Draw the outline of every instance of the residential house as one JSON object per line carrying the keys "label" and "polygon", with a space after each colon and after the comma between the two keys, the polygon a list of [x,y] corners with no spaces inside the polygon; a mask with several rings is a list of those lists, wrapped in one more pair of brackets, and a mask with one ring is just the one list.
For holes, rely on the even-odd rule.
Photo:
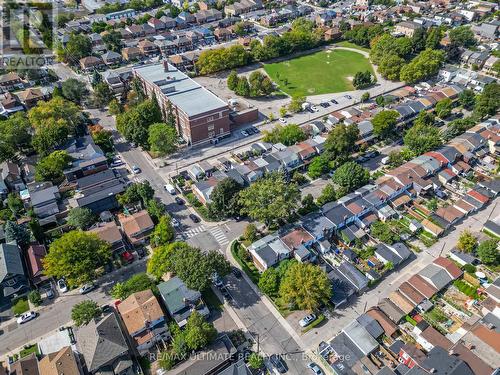
{"label": "residential house", "polygon": [[410,257],[411,253],[406,246],[402,243],[397,243],[390,245],[384,243],[380,243],[376,245],[375,255],[381,262],[385,264],[392,263],[395,267],[399,265],[403,262]]}
{"label": "residential house", "polygon": [[440,347],[446,350],[450,350],[453,345],[451,341],[444,337],[441,333],[427,323],[427,326],[421,333],[417,335],[417,343],[429,353],[434,347]]}
{"label": "residential house", "polygon": [[93,56],[89,56],[83,58],[79,61],[81,69],[86,72],[90,72],[96,70],[98,70],[104,67],[104,63],[102,59],[98,57]]}
{"label": "residential house", "polygon": [[0,94],[0,115],[7,117],[17,112],[26,110],[15,95],[9,92],[4,94]]}
{"label": "residential house", "polygon": [[141,50],[137,47],[127,47],[122,49],[121,53],[124,60],[128,61],[132,61],[140,59],[143,56]]}
{"label": "residential house", "polygon": [[15,72],[10,72],[0,76],[0,88],[4,91],[9,91],[17,89],[22,89],[24,86],[23,82],[20,76]]}
{"label": "residential house", "polygon": [[339,265],[334,268],[353,286],[359,296],[361,294],[368,288],[368,280],[354,265],[349,262],[344,261]]}
{"label": "residential house", "polygon": [[397,23],[395,26],[394,32],[398,34],[402,34],[406,36],[411,38],[417,29],[421,29],[422,25],[412,21],[402,21],[404,22]]}
{"label": "residential house", "polygon": [[150,216],[146,210],[143,210],[136,213],[130,215],[126,215],[120,214],[118,218],[122,229],[130,243],[135,246],[146,243],[148,240],[150,235],[154,228],[154,224]]}
{"label": "residential house", "polygon": [[53,223],[57,221],[56,215],[60,212],[58,202],[60,198],[59,188],[56,186],[51,186],[50,182],[45,184],[37,185],[29,189],[29,194],[31,206],[34,212],[37,216],[41,225],[45,225],[51,223]]}
{"label": "residential house", "polygon": [[158,52],[158,47],[152,42],[146,39],[144,39],[139,42],[137,46],[143,56],[152,56],[157,54]]}
{"label": "residential house", "polygon": [[9,305],[12,298],[24,295],[29,291],[29,286],[28,279],[26,275],[18,246],[14,243],[0,243],[0,310]]}
{"label": "residential house", "polygon": [[158,343],[166,341],[170,336],[166,324],[166,320],[161,307],[152,291],[149,289],[144,291],[133,293],[118,305],[118,310],[124,323],[125,327],[133,341],[140,355],[146,354],[151,347]]}
{"label": "residential house", "polygon": [[251,255],[254,263],[258,269],[262,272],[271,267],[279,263],[281,260],[290,258],[292,256],[292,252],[288,246],[284,244],[277,234],[270,234],[255,242],[248,248],[249,252]]}
{"label": "residential house", "polygon": [[38,285],[48,279],[44,272],[42,260],[47,254],[45,246],[37,243],[32,243],[26,252],[26,259],[29,270],[29,275],[34,285]]}
{"label": "residential house", "polygon": [[72,346],[67,346],[56,352],[48,354],[41,358],[38,364],[39,371],[43,375],[78,375],[82,374],[81,369],[80,371],[79,363],[71,347]]}
{"label": "residential house", "polygon": [[99,223],[92,227],[88,231],[95,234],[102,240],[106,242],[110,245],[113,252],[118,253],[125,249],[125,245],[122,234],[120,229],[114,221],[104,223]]}
{"label": "residential house", "polygon": [[76,332],[77,346],[79,354],[83,356],[87,371],[92,375],[102,374],[119,375],[131,375],[135,373],[126,339],[120,328],[120,324],[116,317],[115,313],[109,313],[99,320],[95,319],[91,320],[87,325],[80,326]]}
{"label": "residential house", "polygon": [[202,316],[207,316],[210,312],[203,301],[200,292],[188,288],[179,277],[175,276],[167,281],[159,284],[158,287],[159,292],[165,306],[169,314],[181,328],[186,325],[188,319],[194,311],[198,312]]}
{"label": "residential house", "polygon": [[29,88],[17,93],[16,94],[20,102],[28,109],[29,109],[35,106],[39,101],[47,99],[48,96],[42,92],[43,91],[37,88]]}
{"label": "residential house", "polygon": [[196,22],[196,23],[200,24],[217,21],[223,18],[223,13],[220,11],[216,9],[212,9],[202,10],[201,9],[194,14],[194,15]]}
{"label": "residential house", "polygon": [[[10,365],[10,371],[5,374],[18,375],[45,375],[42,373],[40,373],[38,366],[38,360],[35,354],[36,353],[32,353],[27,356],[19,359]],[[1,366],[0,369],[1,371]]]}
{"label": "residential house", "polygon": [[384,312],[377,307],[372,307],[365,313],[370,316],[377,321],[384,331],[385,335],[389,338],[396,334],[398,330],[398,326],[393,322],[389,318]]}
{"label": "residential house", "polygon": [[63,173],[68,182],[71,182],[83,177],[98,173],[108,169],[108,162],[104,153],[100,147],[96,145],[91,136],[87,135],[79,138],[72,139],[65,144],[62,149],[67,152],[72,159],[70,166],[64,169]]}
{"label": "residential house", "polygon": [[108,51],[102,55],[102,59],[105,64],[109,66],[119,64],[122,60],[122,56],[118,53],[114,51]]}
{"label": "residential house", "polygon": [[25,187],[22,177],[20,168],[17,164],[9,161],[5,161],[0,165],[1,175],[3,181],[10,190],[18,191],[26,188]]}

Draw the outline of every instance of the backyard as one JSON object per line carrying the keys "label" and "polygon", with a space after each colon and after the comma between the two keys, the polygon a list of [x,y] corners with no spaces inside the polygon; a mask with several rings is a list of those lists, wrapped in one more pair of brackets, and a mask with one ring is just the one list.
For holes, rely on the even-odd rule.
{"label": "backyard", "polygon": [[348,91],[353,90],[352,79],[357,72],[369,71],[373,73],[373,69],[369,60],[360,53],[346,50],[335,50],[331,51],[323,51],[289,60],[277,63],[269,64],[265,64],[264,68],[267,73],[282,91],[293,97],[298,96],[305,96]]}

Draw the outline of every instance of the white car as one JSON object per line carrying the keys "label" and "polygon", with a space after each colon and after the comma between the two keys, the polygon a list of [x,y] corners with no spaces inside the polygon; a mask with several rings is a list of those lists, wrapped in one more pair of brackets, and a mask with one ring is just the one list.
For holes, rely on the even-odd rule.
{"label": "white car", "polygon": [[242,130],[241,133],[244,137],[250,136],[249,135],[249,134],[246,130]]}
{"label": "white car", "polygon": [[37,316],[37,315],[34,311],[30,311],[25,313],[24,313],[18,317],[17,322],[19,324],[23,324],[32,320],[36,318]]}
{"label": "white car", "polygon": [[133,174],[137,174],[141,173],[141,169],[138,166],[134,165],[133,167],[132,165],[132,170]]}
{"label": "white car", "polygon": [[164,185],[164,189],[169,193],[172,195],[175,195],[176,193],[176,191],[173,185],[169,184],[165,184],[167,185]]}
{"label": "white car", "polygon": [[322,371],[316,363],[312,362],[308,364],[307,367],[312,370],[312,372],[316,375],[324,375],[323,371]]}
{"label": "white car", "polygon": [[172,217],[171,222],[174,227],[178,227],[180,226],[180,222],[177,219],[173,218]]}
{"label": "white car", "polygon": [[315,314],[310,314],[306,316],[299,321],[299,325],[302,327],[305,327],[312,323],[317,318]]}
{"label": "white car", "polygon": [[61,293],[66,293],[68,290],[68,288],[66,284],[64,279],[59,279],[57,282],[57,284],[58,288]]}
{"label": "white car", "polygon": [[283,123],[284,124],[288,123],[286,122],[288,121],[284,118],[279,118],[279,122]]}
{"label": "white car", "polygon": [[81,287],[79,291],[81,295],[89,293],[91,291],[96,288],[95,284],[91,283],[87,283]]}
{"label": "white car", "polygon": [[312,106],[311,108],[313,112],[319,112],[319,108],[316,106]]}

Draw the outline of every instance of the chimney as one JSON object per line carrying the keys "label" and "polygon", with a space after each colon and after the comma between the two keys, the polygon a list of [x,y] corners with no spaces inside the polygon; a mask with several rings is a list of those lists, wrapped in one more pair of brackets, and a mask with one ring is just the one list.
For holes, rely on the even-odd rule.
{"label": "chimney", "polygon": [[168,72],[169,70],[168,63],[165,59],[163,62],[164,72]]}
{"label": "chimney", "polygon": [[455,354],[453,349],[450,349],[448,352],[449,356],[453,356]]}

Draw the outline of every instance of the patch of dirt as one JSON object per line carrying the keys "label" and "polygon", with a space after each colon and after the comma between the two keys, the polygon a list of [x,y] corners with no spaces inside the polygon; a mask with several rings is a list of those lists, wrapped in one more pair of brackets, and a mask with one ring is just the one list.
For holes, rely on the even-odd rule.
{"label": "patch of dirt", "polygon": [[345,78],[351,82],[353,81],[354,77],[352,76],[348,76]]}

